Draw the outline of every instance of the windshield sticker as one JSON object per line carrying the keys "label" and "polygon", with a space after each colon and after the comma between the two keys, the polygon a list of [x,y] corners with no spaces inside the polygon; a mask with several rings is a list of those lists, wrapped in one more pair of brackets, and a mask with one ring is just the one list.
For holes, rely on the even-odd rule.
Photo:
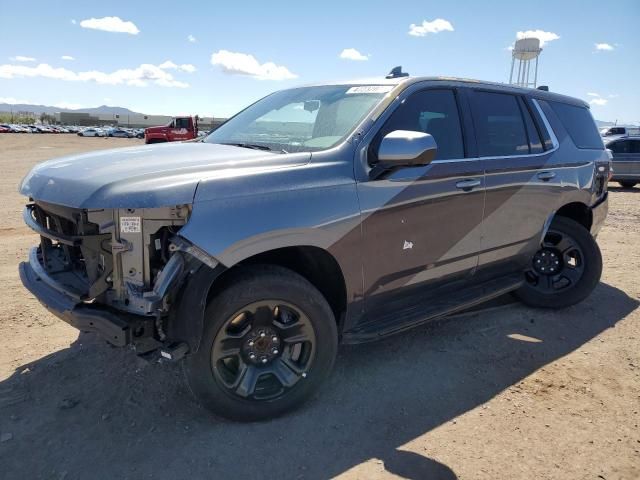
{"label": "windshield sticker", "polygon": [[141,217],[120,217],[120,233],[141,233]]}
{"label": "windshield sticker", "polygon": [[393,89],[393,85],[368,85],[364,86],[357,86],[349,88],[346,92],[346,94],[359,94],[368,93],[372,94],[383,93],[387,93]]}

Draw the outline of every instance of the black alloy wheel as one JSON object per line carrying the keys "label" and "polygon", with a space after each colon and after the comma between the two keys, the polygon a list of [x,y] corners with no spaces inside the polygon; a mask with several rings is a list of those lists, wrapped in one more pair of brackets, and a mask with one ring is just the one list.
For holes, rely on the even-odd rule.
{"label": "black alloy wheel", "polygon": [[216,415],[238,421],[265,420],[293,411],[311,397],[330,374],[337,354],[338,334],[335,316],[324,296],[305,278],[286,268],[270,265],[253,265],[235,269],[224,276],[218,289],[209,301],[205,313],[205,322],[199,347],[184,359],[184,371],[191,390],[202,404]]}
{"label": "black alloy wheel", "polygon": [[275,399],[283,395],[305,377],[314,360],[316,341],[314,329],[308,317],[293,305],[275,300],[253,302],[231,316],[215,337],[211,354],[212,367],[215,378],[224,387],[228,394],[246,399],[265,400]]}
{"label": "black alloy wheel", "polygon": [[589,296],[600,280],[602,269],[602,259],[600,250],[594,238],[584,226],[571,219],[558,216],[553,221],[538,251],[534,254],[529,267],[524,274],[526,282],[514,293],[525,304],[536,307],[549,308],[563,308],[576,304]]}
{"label": "black alloy wheel", "polygon": [[550,294],[563,291],[576,285],[584,274],[584,254],[575,240],[569,235],[560,231],[550,229],[547,233],[541,248],[533,257],[531,268],[524,274],[528,283],[543,293]]}

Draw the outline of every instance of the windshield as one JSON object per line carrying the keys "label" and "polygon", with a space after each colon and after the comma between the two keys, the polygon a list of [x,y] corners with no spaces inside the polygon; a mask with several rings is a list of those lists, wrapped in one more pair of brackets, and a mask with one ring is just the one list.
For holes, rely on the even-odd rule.
{"label": "windshield", "polygon": [[264,98],[232,118],[206,137],[205,141],[209,143],[229,144],[283,152],[318,151],[333,147],[346,138],[373,107],[391,90],[394,86],[370,85],[359,86],[341,85],[306,87],[280,91]]}

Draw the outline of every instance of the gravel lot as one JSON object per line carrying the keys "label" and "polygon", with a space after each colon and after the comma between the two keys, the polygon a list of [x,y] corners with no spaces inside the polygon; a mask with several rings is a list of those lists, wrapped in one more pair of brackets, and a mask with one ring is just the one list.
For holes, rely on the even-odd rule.
{"label": "gravel lot", "polygon": [[22,224],[21,211],[25,200],[16,193],[18,182],[33,165],[46,159],[70,153],[139,144],[141,140],[85,138],[72,135],[0,135],[0,209],[4,220],[0,228],[0,347],[0,479],[227,478],[288,478],[531,479],[640,479],[640,237],[640,187],[626,192],[611,184],[609,218],[599,237],[605,263],[603,281],[587,302],[560,312],[532,310],[516,303],[431,324],[377,343],[342,348],[334,374],[319,396],[300,411],[281,419],[259,424],[235,424],[214,419],[196,404],[182,383],[179,365],[146,365],[129,351],[112,348],[91,334],[81,334],[46,312],[21,285],[16,268],[37,238]]}

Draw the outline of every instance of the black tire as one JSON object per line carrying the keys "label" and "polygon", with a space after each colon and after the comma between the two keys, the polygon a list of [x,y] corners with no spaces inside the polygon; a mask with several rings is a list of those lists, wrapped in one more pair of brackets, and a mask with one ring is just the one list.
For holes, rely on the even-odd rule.
{"label": "black tire", "polygon": [[[211,299],[205,311],[205,326],[199,350],[186,357],[183,365],[188,384],[199,401],[214,414],[236,421],[253,421],[264,420],[284,414],[297,408],[315,392],[331,372],[337,353],[338,338],[336,322],[332,311],[322,294],[306,279],[294,272],[281,267],[263,265],[241,268],[224,281],[227,286]],[[259,335],[263,334],[262,328],[267,328],[267,339],[280,337],[279,352],[271,342],[258,355],[263,355],[268,348],[269,363],[260,364],[266,357],[262,356],[256,360],[253,348],[258,348]],[[252,367],[253,389],[242,388],[248,375]],[[304,335],[313,338],[313,342],[287,343]],[[303,361],[293,360],[292,351],[297,348]],[[239,351],[230,355],[217,355],[222,349]],[[247,347],[251,339],[255,340],[256,347]],[[278,367],[278,375],[269,371]],[[284,374],[280,370],[284,364],[287,368]],[[271,317],[265,317],[264,312],[271,312]],[[279,387],[283,393],[275,395]],[[295,333],[288,338],[286,332]],[[274,396],[266,395],[273,390]],[[234,366],[238,376],[234,377]],[[260,387],[265,382],[267,387]]]}
{"label": "black tire", "polygon": [[638,182],[632,181],[619,181],[619,184],[624,188],[629,188],[627,189],[633,188],[636,184]]}
{"label": "black tire", "polygon": [[[533,258],[531,267],[525,274],[526,279],[525,284],[516,291],[515,295],[526,305],[536,307],[558,309],[568,307],[580,302],[589,296],[600,281],[602,270],[602,259],[600,250],[595,240],[584,226],[566,217],[556,217],[553,221],[546,236],[542,247]],[[547,272],[541,272],[540,268],[545,271],[545,266],[540,267],[538,261],[546,266]],[[553,273],[549,272],[549,268],[553,268]],[[557,262],[557,266],[549,265]],[[548,260],[553,257],[553,261]]]}

